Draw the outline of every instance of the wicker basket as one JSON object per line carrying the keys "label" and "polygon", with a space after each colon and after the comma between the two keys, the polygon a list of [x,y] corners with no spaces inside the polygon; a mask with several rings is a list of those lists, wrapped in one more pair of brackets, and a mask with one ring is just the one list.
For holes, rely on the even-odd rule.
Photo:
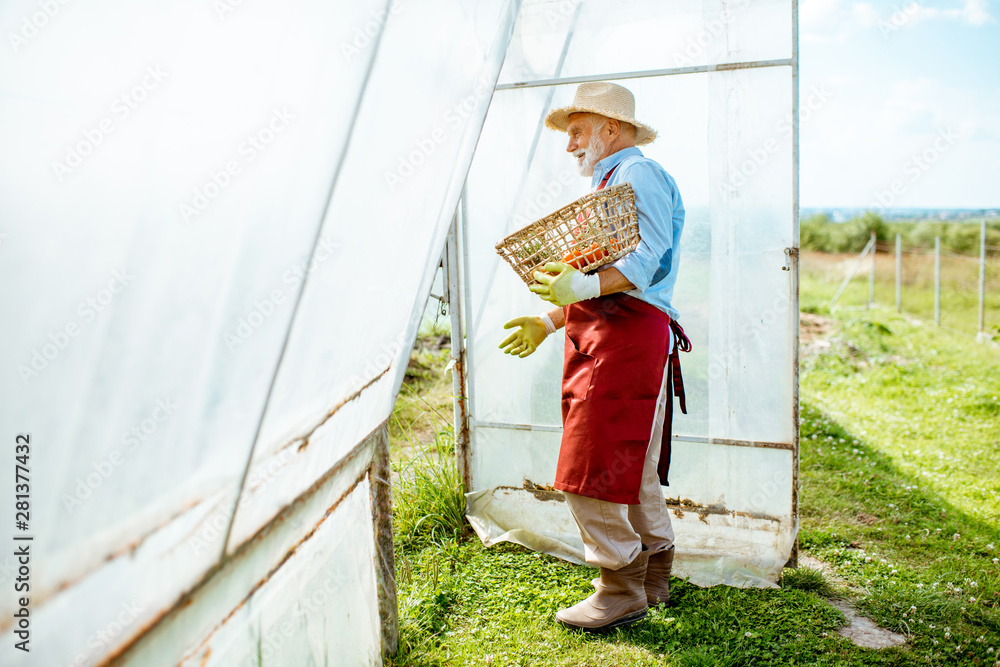
{"label": "wicker basket", "polygon": [[537,283],[532,274],[549,262],[566,261],[582,271],[589,272],[618,259],[634,249],[639,243],[638,219],[633,189],[629,183],[622,183],[586,195],[557,211],[512,234],[496,244],[496,250],[513,268],[520,278],[529,286]]}

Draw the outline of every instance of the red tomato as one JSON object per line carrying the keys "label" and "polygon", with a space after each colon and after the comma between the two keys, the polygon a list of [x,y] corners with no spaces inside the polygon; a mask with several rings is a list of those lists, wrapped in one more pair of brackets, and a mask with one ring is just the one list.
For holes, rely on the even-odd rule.
{"label": "red tomato", "polygon": [[563,258],[563,262],[579,270],[584,266],[604,259],[607,255],[603,248],[600,247],[595,243],[583,250],[578,248],[574,249]]}

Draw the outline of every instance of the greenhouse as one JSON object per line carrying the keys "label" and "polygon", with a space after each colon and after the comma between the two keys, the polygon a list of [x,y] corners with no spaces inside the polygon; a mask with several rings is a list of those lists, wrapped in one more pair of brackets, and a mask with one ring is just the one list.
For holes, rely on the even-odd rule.
{"label": "greenhouse", "polygon": [[[670,485],[661,488],[676,531],[675,575],[702,586],[770,587],[796,553],[798,445],[798,73],[796,1],[674,3],[510,0],[336,3],[172,2],[153,8],[111,0],[92,5],[8,1],[0,14],[12,32],[0,61],[3,160],[0,244],[8,367],[1,382],[9,455],[0,465],[6,479],[26,470],[31,520],[17,533],[30,551],[30,625],[15,615],[26,606],[9,594],[1,597],[4,665],[377,665],[395,648],[397,625],[387,426],[436,275],[451,319],[457,450],[472,526],[485,544],[509,541],[579,564],[585,560],[579,531],[553,483],[560,443],[561,342],[520,360],[499,350],[505,321],[544,307],[496,252],[497,241],[591,191],[566,154],[566,135],[544,128],[549,110],[570,104],[579,83],[613,81],[635,94],[637,116],[659,130],[659,140],[641,149],[681,183],[686,211],[682,265],[673,302],[693,349],[683,360],[687,413],[674,415]],[[0,578],[12,586],[24,561],[0,557]],[[29,445],[22,469],[12,454],[17,437]],[[29,625],[31,652],[14,647]]]}

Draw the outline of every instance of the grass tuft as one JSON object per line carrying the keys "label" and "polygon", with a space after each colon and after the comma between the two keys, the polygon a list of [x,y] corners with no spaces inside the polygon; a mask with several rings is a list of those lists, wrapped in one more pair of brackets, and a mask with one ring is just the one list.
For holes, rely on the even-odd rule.
{"label": "grass tuft", "polygon": [[781,579],[781,587],[786,588],[795,589],[827,596],[831,595],[831,589],[822,571],[809,567],[801,566],[797,568],[787,568],[783,571]]}
{"label": "grass tuft", "polygon": [[465,519],[465,500],[454,450],[454,439],[451,425],[438,431],[432,443],[422,444],[414,438],[411,442],[410,457],[407,461],[393,463],[396,480],[394,487],[394,529],[397,542],[404,546],[443,545],[454,541],[467,531],[468,525]]}

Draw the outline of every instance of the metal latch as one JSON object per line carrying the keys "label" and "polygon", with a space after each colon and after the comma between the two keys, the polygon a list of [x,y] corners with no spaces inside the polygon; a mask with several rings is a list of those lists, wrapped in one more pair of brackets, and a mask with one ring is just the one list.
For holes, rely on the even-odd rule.
{"label": "metal latch", "polygon": [[781,270],[786,271],[791,271],[791,266],[792,256],[797,257],[799,252],[798,248],[786,247],[784,249],[785,259],[785,263]]}

